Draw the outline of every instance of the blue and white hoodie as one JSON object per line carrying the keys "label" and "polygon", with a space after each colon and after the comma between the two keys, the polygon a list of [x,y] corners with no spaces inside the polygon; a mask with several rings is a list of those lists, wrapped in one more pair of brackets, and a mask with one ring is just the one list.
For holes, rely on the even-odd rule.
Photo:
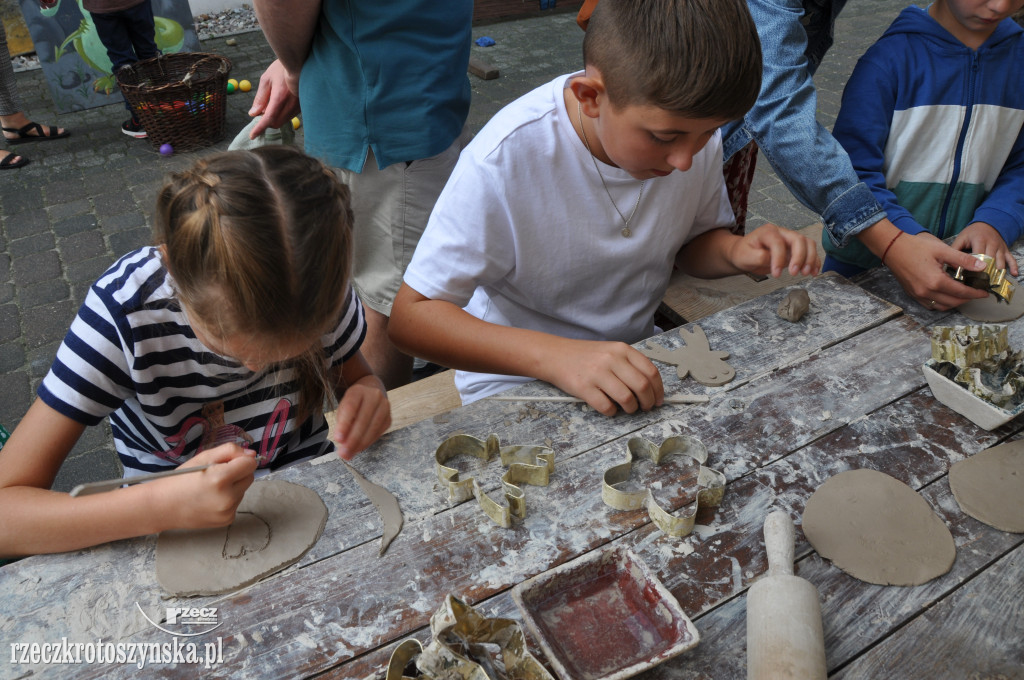
{"label": "blue and white hoodie", "polygon": [[[862,56],[847,84],[833,134],[846,149],[861,180],[869,186],[895,226],[912,235],[926,230],[943,239],[956,234],[975,221],[993,226],[1009,245],[1024,234],[1024,32],[1012,19],[1003,20],[977,52],[964,45],[918,6],[906,7],[879,40]],[[877,266],[881,261],[856,239],[842,249],[823,239],[826,251],[838,260],[865,268]]]}

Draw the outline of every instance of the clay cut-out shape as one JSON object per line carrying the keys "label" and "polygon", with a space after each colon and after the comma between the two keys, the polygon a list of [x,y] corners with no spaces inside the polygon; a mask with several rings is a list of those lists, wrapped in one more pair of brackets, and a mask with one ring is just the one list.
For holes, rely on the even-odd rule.
{"label": "clay cut-out shape", "polygon": [[1014,533],[1024,533],[1024,439],[988,449],[955,464],[949,469],[949,483],[954,496],[963,511],[968,515],[999,530]]}
{"label": "clay cut-out shape", "polygon": [[669,350],[659,345],[650,343],[637,349],[652,360],[675,365],[679,379],[683,381],[689,374],[698,382],[707,386],[721,386],[731,381],[735,376],[735,370],[725,361],[730,355],[727,351],[711,350],[706,334],[699,325],[694,325],[691,333],[680,327],[678,332],[684,342],[684,346]]}
{"label": "clay cut-out shape", "polygon": [[[693,529],[697,512],[701,506],[715,507],[720,504],[724,494],[726,479],[723,474],[704,466],[707,460],[707,450],[700,440],[683,435],[668,437],[660,446],[640,437],[631,438],[627,443],[626,462],[612,467],[605,471],[603,479],[602,500],[609,506],[618,510],[634,510],[646,507],[650,517],[657,527],[670,536],[679,538],[688,535]],[[688,496],[695,499],[690,508],[676,515],[663,508],[657,501],[652,490],[648,487],[638,491],[624,491],[616,487],[629,480],[636,457],[646,458],[657,466],[670,456],[688,456],[699,464],[695,493]]]}
{"label": "clay cut-out shape", "polygon": [[375,507],[382,519],[383,529],[378,556],[382,556],[394,539],[400,532],[404,523],[404,518],[397,498],[382,486],[370,481],[349,463],[343,459],[341,459],[345,466],[353,476],[364,493]]}
{"label": "clay cut-out shape", "polygon": [[854,578],[880,585],[920,585],[948,572],[954,562],[956,547],[950,531],[923,497],[904,483],[876,470],[859,469],[842,472],[830,478],[813,493],[806,503],[802,521],[804,534],[818,553]]}
{"label": "clay cut-out shape", "polygon": [[[523,632],[518,622],[511,619],[484,617],[464,601],[449,594],[430,620],[432,639],[426,648],[415,638],[406,639],[394,648],[384,680],[402,680],[415,678],[419,680],[488,680],[499,677],[511,680],[556,680],[529,651]],[[493,658],[500,658],[503,673],[494,662]]]}
{"label": "clay cut-out shape", "polygon": [[254,482],[247,491],[236,512],[236,520],[227,527],[194,530],[186,529],[164,531],[158,536],[156,552],[156,578],[162,589],[177,596],[211,595],[230,592],[253,583],[296,562],[316,543],[326,523],[327,508],[316,492],[304,486],[279,480],[267,480]]}
{"label": "clay cut-out shape", "polygon": [[777,313],[780,318],[792,322],[796,322],[800,320],[808,310],[810,305],[810,299],[806,290],[799,288],[790,291],[783,299],[777,308]]}
{"label": "clay cut-out shape", "polygon": [[[492,521],[505,528],[511,527],[512,517],[523,519],[526,515],[526,504],[525,493],[518,485],[546,486],[549,482],[549,476],[554,470],[554,451],[548,447],[538,446],[512,446],[500,447],[497,436],[492,434],[484,441],[469,435],[459,434],[446,440],[436,449],[435,457],[438,479],[448,491],[451,502],[461,502],[475,496],[482,510]],[[508,468],[501,478],[504,502],[494,500],[483,489],[475,476],[461,478],[458,470],[444,464],[459,455],[468,455],[486,462],[496,455],[500,457],[502,466]]]}

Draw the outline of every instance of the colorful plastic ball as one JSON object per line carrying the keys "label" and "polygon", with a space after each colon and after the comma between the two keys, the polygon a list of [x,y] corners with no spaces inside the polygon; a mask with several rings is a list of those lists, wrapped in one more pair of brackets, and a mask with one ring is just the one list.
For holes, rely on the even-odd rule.
{"label": "colorful plastic ball", "polygon": [[249,80],[241,80],[238,85],[239,89],[243,92],[249,92],[252,86]]}
{"label": "colorful plastic ball", "polygon": [[292,118],[291,124],[292,122],[293,129],[297,129],[302,126],[300,125],[302,124],[300,118],[296,116]]}
{"label": "colorful plastic ball", "polygon": [[160,155],[165,156],[169,156],[173,154],[174,150],[171,144],[165,143],[159,147],[159,151]]}
{"label": "colorful plastic ball", "polygon": [[232,82],[228,82],[226,88],[228,94],[233,94],[236,88],[236,87]]}
{"label": "colorful plastic ball", "polygon": [[237,80],[232,78],[227,81],[228,83],[236,88],[237,88],[239,84]]}

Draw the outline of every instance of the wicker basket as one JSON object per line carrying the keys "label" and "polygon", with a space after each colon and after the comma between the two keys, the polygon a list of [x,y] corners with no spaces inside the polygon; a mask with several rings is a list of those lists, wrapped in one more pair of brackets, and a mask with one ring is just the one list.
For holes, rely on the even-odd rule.
{"label": "wicker basket", "polygon": [[121,68],[117,74],[117,81],[125,97],[147,133],[147,138],[156,150],[167,142],[177,152],[205,147],[220,141],[225,135],[227,80],[232,64],[226,57],[207,53],[185,52],[165,55],[141,61]]}

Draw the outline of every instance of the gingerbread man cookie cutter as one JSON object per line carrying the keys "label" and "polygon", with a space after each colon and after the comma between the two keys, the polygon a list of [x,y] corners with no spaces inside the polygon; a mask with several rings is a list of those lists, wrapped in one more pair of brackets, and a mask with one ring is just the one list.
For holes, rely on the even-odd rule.
{"label": "gingerbread man cookie cutter", "polygon": [[[641,437],[635,437],[628,440],[626,461],[605,471],[603,480],[602,499],[609,506],[618,510],[633,510],[646,507],[650,517],[657,527],[670,536],[679,538],[688,535],[694,527],[696,514],[700,507],[715,507],[720,504],[724,494],[726,481],[724,474],[706,467],[707,449],[699,439],[683,435],[668,437],[660,446]],[[624,491],[615,487],[628,480],[636,457],[647,458],[656,466],[670,456],[688,456],[700,463],[696,483],[697,492],[692,508],[677,516],[664,509],[656,500],[653,491],[648,487],[638,491]]]}
{"label": "gingerbread man cookie cutter", "polygon": [[[538,446],[510,446],[500,447],[498,437],[492,433],[485,441],[469,435],[460,434],[443,441],[436,451],[435,456],[438,479],[448,490],[450,501],[461,502],[475,496],[482,510],[492,521],[505,528],[511,527],[512,517],[523,519],[526,515],[526,504],[525,493],[518,485],[546,486],[554,469],[554,451],[548,447]],[[483,490],[475,476],[460,478],[459,470],[445,465],[448,461],[460,455],[473,456],[486,462],[496,455],[500,457],[502,466],[508,468],[501,478],[505,503],[496,501]]]}
{"label": "gingerbread man cookie cutter", "polygon": [[[528,650],[522,629],[516,621],[509,619],[484,617],[468,604],[449,594],[430,620],[432,639],[426,649],[416,638],[409,638],[400,643],[392,653],[385,680],[403,680],[414,677],[420,680],[442,679],[451,680],[487,680],[498,677],[504,677],[510,680],[555,680],[552,676]],[[494,667],[486,645],[496,645],[504,667],[504,673],[500,675]],[[412,668],[415,663],[415,675],[406,675],[405,671]]]}

